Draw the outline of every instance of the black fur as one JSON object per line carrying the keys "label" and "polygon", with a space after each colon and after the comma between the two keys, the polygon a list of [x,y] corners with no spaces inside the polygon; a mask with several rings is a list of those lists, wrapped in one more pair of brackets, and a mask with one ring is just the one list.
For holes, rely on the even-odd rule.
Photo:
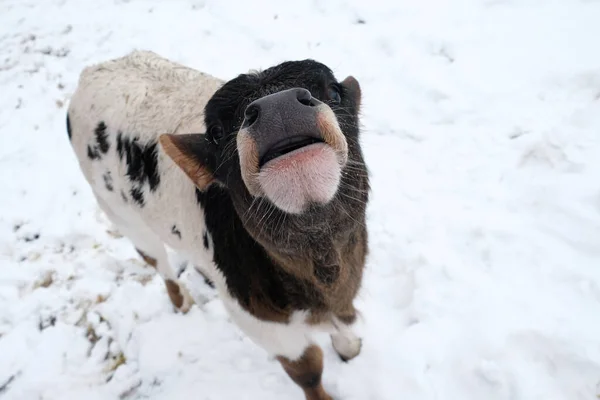
{"label": "black fur", "polygon": [[122,132],[118,132],[117,137],[117,152],[120,159],[126,163],[127,169],[126,174],[131,182],[140,188],[147,183],[152,193],[158,188],[160,181],[160,176],[158,170],[158,147],[156,142],[151,142],[143,144],[139,143],[139,138],[135,137],[130,139],[122,134]]}
{"label": "black fur", "polygon": [[206,200],[206,193],[201,191],[197,188],[196,187],[195,194],[197,203],[200,205],[204,208],[205,208]]}
{"label": "black fur", "polygon": [[113,179],[110,171],[106,171],[104,175],[103,173],[103,178],[105,186],[107,190],[112,192],[114,189],[113,183]]}
{"label": "black fur", "polygon": [[204,231],[203,236],[203,244],[205,249],[207,250],[209,249],[209,245],[208,234],[206,231]]}
{"label": "black fur", "polygon": [[[110,148],[110,145],[108,141],[107,127],[104,122],[100,122],[95,129],[94,132],[96,140],[94,144],[88,145],[87,149],[87,153],[88,157],[92,160],[99,160],[102,158],[102,154],[106,154]],[[70,131],[70,121],[67,115],[67,127],[69,133]],[[68,137],[71,137],[70,132]]]}
{"label": "black fur", "polygon": [[66,121],[66,127],[69,140],[73,139],[72,138],[72,135],[70,119],[69,115],[67,112]]}
{"label": "black fur", "polygon": [[125,203],[128,203],[128,199],[124,191],[122,189],[121,192],[121,197]]}
{"label": "black fur", "polygon": [[110,147],[108,140],[108,134],[106,133],[107,127],[105,123],[102,120],[97,126],[95,130],[96,141],[97,143],[97,148],[101,153],[106,154]]}
{"label": "black fur", "polygon": [[181,237],[181,232],[177,229],[176,225],[173,225],[171,231],[171,233],[177,236],[180,240],[182,236]]}
{"label": "black fur", "polygon": [[89,158],[92,160],[97,160],[101,158],[101,157],[96,147],[91,147],[93,146],[88,145],[87,150],[88,159]]}
{"label": "black fur", "polygon": [[287,311],[300,310],[318,310],[325,309],[325,303],[319,290],[311,282],[299,280],[285,271],[274,263],[263,248],[249,235],[235,211],[229,194],[221,187],[213,185],[202,196],[204,204],[206,224],[212,238],[214,262],[225,278],[230,292],[244,307],[249,307],[251,298],[272,302],[278,309]]}
{"label": "black fur", "polygon": [[132,187],[130,190],[130,193],[133,200],[141,207],[143,207],[145,203],[144,201],[144,197],[143,193],[141,189],[136,187]]}
{"label": "black fur", "polygon": [[124,134],[120,131],[118,131],[117,136],[116,143],[117,141],[117,152],[121,161],[123,160],[124,154],[123,135]]}

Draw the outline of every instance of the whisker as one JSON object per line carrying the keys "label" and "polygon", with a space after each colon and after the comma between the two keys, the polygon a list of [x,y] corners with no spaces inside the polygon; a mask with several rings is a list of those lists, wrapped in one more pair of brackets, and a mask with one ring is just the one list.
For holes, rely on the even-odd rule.
{"label": "whisker", "polygon": [[365,224],[362,222],[353,217],[343,206],[340,206],[339,209],[347,215],[349,219],[350,219],[356,223],[363,227],[365,227]]}
{"label": "whisker", "polygon": [[368,204],[363,200],[358,198],[356,198],[340,191],[339,194],[345,197],[353,200],[363,205],[364,205]]}
{"label": "whisker", "polygon": [[257,203],[258,197],[254,197],[248,209],[247,209],[243,215],[243,216],[242,220],[244,221],[248,220],[246,218],[251,211],[253,206]]}
{"label": "whisker", "polygon": [[263,215],[258,222],[257,225],[260,229],[260,234],[262,237],[264,230],[264,225],[261,225],[262,221],[266,219],[265,218],[266,216],[268,221],[268,219],[267,215],[271,215],[273,211],[272,208],[273,208],[272,204],[268,203],[267,202],[268,207],[266,211],[265,211]]}

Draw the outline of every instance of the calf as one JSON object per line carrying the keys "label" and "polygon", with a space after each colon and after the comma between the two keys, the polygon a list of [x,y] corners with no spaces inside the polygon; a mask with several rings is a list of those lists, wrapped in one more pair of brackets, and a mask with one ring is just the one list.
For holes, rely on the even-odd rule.
{"label": "calf", "polygon": [[369,190],[368,175],[359,141],[360,86],[352,76],[339,83],[326,65],[310,60],[286,62],[263,71],[243,74],[227,82],[161,58],[153,52],[137,51],[121,58],[84,69],[67,112],[67,130],[82,171],[103,211],[135,247],[146,262],[155,267],[164,280],[173,305],[185,313],[194,302],[168,262],[165,245],[187,256],[215,285],[233,321],[256,343],[278,359],[289,376],[303,389],[308,400],[332,399],[321,386],[322,351],[312,338],[315,331],[329,332],[335,352],[346,362],[359,354],[362,340],[352,330],[358,315],[352,303],[360,286],[367,250],[365,214]]}

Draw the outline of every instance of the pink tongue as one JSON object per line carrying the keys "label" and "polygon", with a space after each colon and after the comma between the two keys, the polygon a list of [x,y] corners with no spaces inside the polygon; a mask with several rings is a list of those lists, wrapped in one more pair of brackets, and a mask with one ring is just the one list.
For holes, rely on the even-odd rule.
{"label": "pink tongue", "polygon": [[331,147],[322,143],[317,143],[297,150],[268,162],[260,171],[258,180],[267,198],[273,202],[279,208],[290,213],[301,213],[309,202],[326,203],[332,199],[336,192],[339,184],[341,171],[335,153]]}

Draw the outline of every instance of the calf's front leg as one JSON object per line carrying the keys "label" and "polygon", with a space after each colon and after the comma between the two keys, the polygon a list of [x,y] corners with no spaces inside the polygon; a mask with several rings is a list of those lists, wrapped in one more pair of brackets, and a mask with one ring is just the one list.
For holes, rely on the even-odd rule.
{"label": "calf's front leg", "polygon": [[347,312],[333,317],[332,322],[336,329],[336,332],[331,334],[331,339],[333,347],[342,361],[347,362],[359,355],[362,347],[362,340],[355,332],[355,326],[357,318],[357,313],[353,306],[352,306]]}
{"label": "calf's front leg", "polygon": [[282,356],[276,357],[284,369],[293,381],[302,388],[305,394],[306,400],[334,400],[326,392],[323,387],[321,380],[323,368],[323,354],[320,347],[313,344],[306,348],[306,349],[300,358],[296,360],[291,360]]}
{"label": "calf's front leg", "polygon": [[[268,315],[265,311],[270,309],[259,302],[254,302],[254,310],[260,311],[263,318],[258,318],[241,307],[238,301],[231,297],[226,290],[221,290],[221,296],[230,316],[236,324],[253,342],[279,361],[283,368],[289,376],[304,392],[306,400],[333,400],[323,387],[321,379],[323,371],[323,354],[321,348],[313,342],[312,335],[315,331],[315,326],[307,322],[307,315],[304,311],[300,312],[294,312],[284,318],[278,313],[272,313]],[[225,285],[217,284],[220,289]]]}

